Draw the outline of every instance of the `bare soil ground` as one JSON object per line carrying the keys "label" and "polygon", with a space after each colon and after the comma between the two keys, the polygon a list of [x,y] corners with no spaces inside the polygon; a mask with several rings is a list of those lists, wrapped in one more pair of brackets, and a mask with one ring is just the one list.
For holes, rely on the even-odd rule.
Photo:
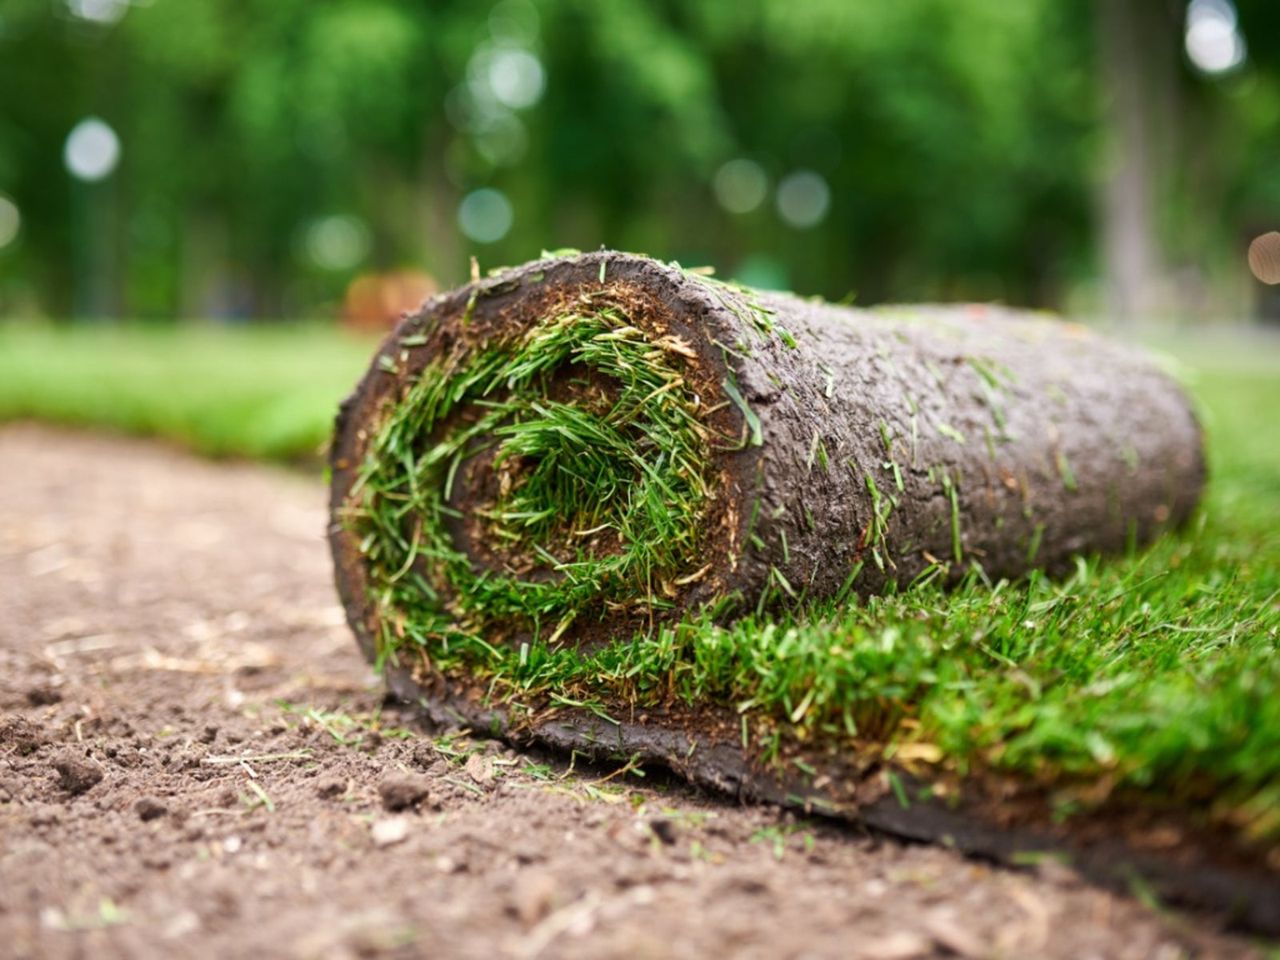
{"label": "bare soil ground", "polygon": [[356,651],[335,600],[323,534],[325,493],[318,480],[255,466],[210,464],[146,443],[13,426],[0,428],[0,956],[518,957],[1154,957],[1259,955],[1250,942],[1217,932],[1206,918],[1178,917],[1084,884],[1059,864],[1015,872],[764,808],[743,808],[673,785],[608,770],[571,770],[560,759],[516,754],[498,744],[416,727],[412,714],[382,703],[381,686]]}

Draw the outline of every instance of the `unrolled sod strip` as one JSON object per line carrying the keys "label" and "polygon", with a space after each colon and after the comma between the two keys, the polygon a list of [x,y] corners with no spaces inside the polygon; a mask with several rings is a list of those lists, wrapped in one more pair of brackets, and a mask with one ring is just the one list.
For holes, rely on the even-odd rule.
{"label": "unrolled sod strip", "polygon": [[391,335],[340,416],[333,452],[332,540],[343,599],[366,651],[386,655],[463,637],[495,644],[601,642],[699,611],[723,616],[769,604],[875,592],[924,577],[956,578],[976,564],[991,578],[1015,576],[1034,566],[1059,568],[1074,554],[1121,549],[1184,521],[1200,495],[1205,471],[1200,430],[1183,391],[1144,355],[1068,323],[986,306],[855,309],[737,287],[645,257],[601,252],[545,259],[489,277],[430,301]]}
{"label": "unrolled sod strip", "polygon": [[[605,759],[661,763],[692,781],[741,797],[790,804],[1011,862],[1048,850],[1064,853],[1081,871],[1123,888],[1139,875],[1162,898],[1223,911],[1250,928],[1280,934],[1280,874],[1221,830],[1188,826],[1178,811],[1123,810],[1058,822],[1039,788],[988,772],[963,778],[945,769],[927,774],[848,737],[831,742],[797,729],[770,759],[760,733],[795,726],[793,713],[747,721],[748,704],[676,696],[670,682],[676,670],[707,678],[726,663],[725,637],[706,627],[755,610],[830,604],[923,580],[1015,577],[1034,567],[1062,568],[1076,555],[1135,546],[1186,520],[1200,496],[1205,472],[1200,429],[1182,390],[1140,353],[1060,321],[983,306],[854,309],[736,287],[679,266],[612,252],[547,257],[434,298],[392,332],[339,415],[332,452],[331,545],[346,615],[366,655],[381,664],[392,690],[436,721]],[[1141,838],[1183,837],[1174,848]]]}

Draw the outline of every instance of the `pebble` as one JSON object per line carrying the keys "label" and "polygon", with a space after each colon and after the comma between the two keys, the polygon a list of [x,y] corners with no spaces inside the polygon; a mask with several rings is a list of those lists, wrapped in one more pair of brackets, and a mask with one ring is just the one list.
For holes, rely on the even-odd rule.
{"label": "pebble", "polygon": [[387,847],[400,843],[407,838],[409,831],[409,823],[404,817],[394,817],[377,821],[371,826],[371,836],[375,845],[379,847]]}
{"label": "pebble", "polygon": [[101,768],[87,759],[70,754],[63,754],[52,764],[58,774],[60,786],[69,794],[74,796],[84,793],[103,780],[104,775]]}
{"label": "pebble", "polygon": [[138,799],[134,805],[134,810],[142,821],[150,821],[164,816],[168,811],[168,807],[158,799],[149,796]]}
{"label": "pebble", "polygon": [[466,761],[464,769],[468,776],[477,784],[483,786],[487,786],[494,780],[494,773],[493,766],[490,760],[477,754],[472,754]]}
{"label": "pebble", "polygon": [[51,685],[42,685],[30,687],[27,692],[27,701],[33,706],[46,706],[59,703],[62,699],[61,691]]}
{"label": "pebble", "polygon": [[665,845],[673,845],[677,839],[677,829],[675,823],[670,819],[663,817],[655,817],[648,820],[648,827],[659,840]]}
{"label": "pebble", "polygon": [[319,797],[327,799],[339,796],[346,790],[346,784],[340,777],[325,777],[316,783],[315,788],[316,793]]}
{"label": "pebble", "polygon": [[378,784],[378,791],[385,809],[396,812],[418,807],[429,796],[431,780],[420,775],[406,774],[386,777]]}

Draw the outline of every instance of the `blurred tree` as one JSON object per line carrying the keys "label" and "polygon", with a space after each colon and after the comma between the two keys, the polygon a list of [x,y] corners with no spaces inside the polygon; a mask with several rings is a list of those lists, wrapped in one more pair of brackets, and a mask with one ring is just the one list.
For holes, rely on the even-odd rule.
{"label": "blurred tree", "polygon": [[1103,120],[1108,134],[1100,180],[1101,245],[1109,311],[1123,320],[1163,310],[1167,294],[1161,287],[1167,277],[1157,224],[1157,196],[1177,147],[1176,117],[1177,71],[1182,5],[1176,0],[1094,0],[1101,83],[1104,94]]}
{"label": "blurred tree", "polygon": [[[1277,44],[1280,25],[1270,0],[1240,0],[1240,26],[1252,45],[1246,65],[1227,78],[1202,78],[1177,56],[1182,0],[1123,0],[1094,7],[1051,0],[920,0],[906,5],[843,0],[604,3],[593,0],[434,0],[356,0],[323,4],[302,0],[7,0],[0,19],[0,186],[22,212],[21,232],[0,254],[0,309],[70,313],[82,246],[61,153],[68,131],[85,116],[100,115],[120,133],[122,166],[94,195],[108,209],[112,310],[140,315],[293,315],[334,310],[350,280],[361,273],[419,266],[448,284],[463,278],[473,251],[488,264],[524,260],[546,247],[610,245],[719,267],[747,279],[864,300],[973,297],[1052,305],[1095,274],[1096,227],[1134,199],[1152,273],[1168,262],[1221,265],[1241,236],[1276,209]],[[1176,115],[1186,151],[1146,147],[1132,166],[1152,182],[1139,191],[1115,186],[1110,204],[1096,205],[1098,164],[1108,143],[1135,157],[1123,123],[1172,128]],[[1141,59],[1121,44],[1133,28],[1159,38],[1165,87],[1129,96]],[[1159,37],[1146,21],[1104,23],[1102,19],[1151,16],[1161,17]],[[1189,231],[1208,209],[1220,230]]]}

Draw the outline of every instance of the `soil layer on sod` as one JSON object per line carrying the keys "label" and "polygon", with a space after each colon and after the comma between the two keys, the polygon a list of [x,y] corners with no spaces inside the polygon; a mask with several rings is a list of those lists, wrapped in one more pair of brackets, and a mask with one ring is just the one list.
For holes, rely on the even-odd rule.
{"label": "soil layer on sod", "polygon": [[[998,594],[1005,580],[1039,567],[1062,573],[1081,555],[1130,549],[1185,521],[1199,499],[1205,471],[1199,427],[1182,391],[1144,356],[1075,326],[989,307],[852,309],[743,289],[645,258],[605,252],[552,258],[498,273],[430,302],[394,332],[340,415],[332,456],[331,542],[346,613],[366,654],[384,666],[396,692],[469,724],[518,740],[662,762],[698,781],[748,796],[793,803],[1006,859],[1064,850],[1104,880],[1139,875],[1166,896],[1231,912],[1250,927],[1276,929],[1277,878],[1263,802],[1274,782],[1208,772],[1208,788],[1225,787],[1238,816],[1206,826],[1185,812],[1190,795],[1162,795],[1160,778],[1186,779],[1168,764],[1110,763],[1105,738],[1079,726],[1046,751],[1047,763],[1001,759],[1000,725],[1018,726],[1015,708],[973,739],[917,736],[911,689],[932,684],[950,659],[944,650],[896,689],[857,686],[865,655],[812,628],[858,598],[965,583]],[[1063,783],[1082,796],[1091,813],[1054,825]],[[882,637],[881,659],[913,664],[920,651]],[[1017,663],[975,634],[972,643],[1016,681]],[[721,627],[742,615],[755,617],[757,637]]]}

